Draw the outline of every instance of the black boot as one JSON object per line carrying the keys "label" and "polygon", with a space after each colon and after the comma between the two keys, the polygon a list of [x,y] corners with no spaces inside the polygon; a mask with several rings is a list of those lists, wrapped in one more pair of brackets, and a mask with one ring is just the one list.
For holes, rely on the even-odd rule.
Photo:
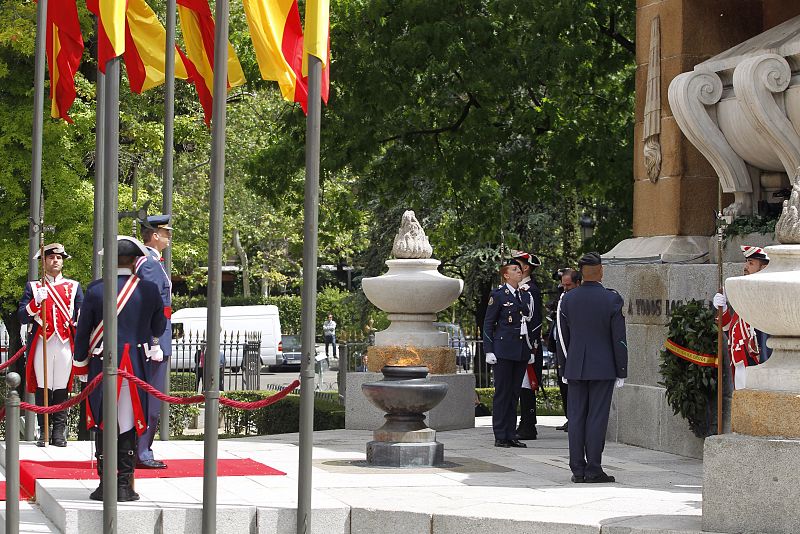
{"label": "black boot", "polygon": [[98,429],[95,434],[95,444],[96,450],[95,454],[97,461],[97,471],[100,481],[99,486],[90,495],[90,499],[98,501],[103,501],[103,482],[102,484],[103,476],[103,433]]}
{"label": "black boot", "polygon": [[535,394],[530,388],[522,388],[520,391],[520,410],[521,414],[519,426],[517,429],[517,435],[519,440],[533,440],[537,439],[536,421],[536,399]]}
{"label": "black boot", "polygon": [[137,458],[136,447],[136,434],[133,429],[119,435],[118,448],[118,502],[126,502],[139,500],[140,496],[134,491],[133,486],[134,472]]}
{"label": "black boot", "polygon": [[[50,443],[55,446],[60,447],[67,447],[67,424],[68,412],[65,410],[51,414],[52,424],[52,430],[50,438]],[[52,392],[52,405],[59,404],[67,400],[67,389],[59,389]]]}
{"label": "black boot", "polygon": [[[37,421],[39,429],[39,433],[37,438],[36,445],[39,447],[45,447],[45,431],[44,427],[45,423],[45,419],[44,414],[37,414]],[[35,404],[38,406],[44,406],[44,388],[37,388],[35,395]]]}

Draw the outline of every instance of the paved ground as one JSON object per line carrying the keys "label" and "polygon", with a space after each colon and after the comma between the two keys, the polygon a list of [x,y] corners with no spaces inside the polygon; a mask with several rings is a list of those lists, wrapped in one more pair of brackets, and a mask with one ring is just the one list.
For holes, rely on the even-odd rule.
{"label": "paved ground", "polygon": [[[371,432],[339,430],[315,433],[311,532],[330,534],[370,533],[391,534],[551,533],[654,534],[700,533],[702,463],[697,460],[610,442],[605,450],[606,472],[617,476],[618,484],[572,484],[569,480],[566,434],[554,429],[564,418],[541,417],[540,438],[525,449],[494,448],[489,418],[479,418],[474,429],[440,432],[437,439],[444,444],[447,465],[440,468],[420,469],[373,468],[365,465],[365,443],[371,439]],[[251,458],[288,473],[284,476],[219,477],[218,524],[219,532],[294,532],[297,495],[298,457],[298,434],[290,434],[221,441],[219,458]],[[202,478],[137,480],[136,487],[143,499],[137,503],[119,506],[120,532],[198,532],[202,499]],[[40,481],[38,503],[26,506],[24,532],[100,532],[101,506],[86,499],[96,482],[69,480]],[[22,458],[89,458],[88,444],[74,444],[67,449],[39,449],[26,443],[21,450]],[[202,457],[202,442],[155,442],[156,455],[164,459]]]}

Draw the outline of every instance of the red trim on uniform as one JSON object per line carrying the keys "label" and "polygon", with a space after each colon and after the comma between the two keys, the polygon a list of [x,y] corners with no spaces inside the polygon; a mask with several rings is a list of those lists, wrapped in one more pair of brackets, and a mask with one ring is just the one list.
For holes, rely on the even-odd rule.
{"label": "red trim on uniform", "polygon": [[171,306],[164,306],[164,315],[167,319],[171,319],[172,311],[172,310]]}
{"label": "red trim on uniform", "polygon": [[534,368],[532,364],[528,364],[526,367],[526,371],[527,375],[532,391],[537,391],[539,387],[538,380]]}

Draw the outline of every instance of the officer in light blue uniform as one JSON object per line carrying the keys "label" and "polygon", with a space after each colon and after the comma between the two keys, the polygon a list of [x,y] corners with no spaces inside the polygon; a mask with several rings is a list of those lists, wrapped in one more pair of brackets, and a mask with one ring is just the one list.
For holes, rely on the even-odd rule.
{"label": "officer in light blue uniform", "polygon": [[627,375],[628,355],[622,297],[615,291],[604,287],[601,283],[603,272],[600,255],[593,251],[583,256],[578,263],[583,280],[582,285],[564,294],[559,305],[557,317],[558,335],[566,360],[563,376],[569,387],[568,405],[570,466],[574,483],[591,483],[614,482],[614,477],[606,474],[601,465],[613,388],[622,386]]}
{"label": "officer in light blue uniform", "polygon": [[496,447],[527,447],[516,438],[516,409],[527,364],[533,360],[531,351],[526,342],[527,322],[530,318],[532,301],[530,293],[517,289],[523,277],[520,264],[515,260],[511,260],[499,270],[503,285],[491,292],[483,326],[483,337],[486,362],[493,365],[495,392],[493,402],[493,428]]}
{"label": "officer in light blue uniform", "polygon": [[[147,381],[160,392],[165,392],[166,376],[170,366],[169,361],[172,349],[171,306],[171,279],[164,266],[162,253],[172,242],[172,228],[170,224],[170,215],[151,215],[141,225],[141,236],[147,250],[147,255],[139,259],[135,265],[135,273],[142,279],[152,282],[157,286],[162,299],[166,324],[164,332],[160,337],[151,339],[150,347],[159,347],[161,353],[147,362],[146,367]],[[147,429],[138,442],[138,462],[137,467],[155,469],[166,468],[166,464],[154,458],[152,446],[158,428],[162,402],[151,397],[148,404]]]}

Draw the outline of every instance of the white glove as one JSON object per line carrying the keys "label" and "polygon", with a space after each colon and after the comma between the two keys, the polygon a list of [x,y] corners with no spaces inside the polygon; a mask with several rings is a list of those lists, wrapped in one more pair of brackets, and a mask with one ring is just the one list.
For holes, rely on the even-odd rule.
{"label": "white glove", "polygon": [[497,363],[497,359],[494,353],[486,353],[485,360],[487,364],[492,365],[496,364]]}
{"label": "white glove", "polygon": [[528,359],[528,364],[534,364],[535,359],[535,355],[533,353],[530,357],[529,361]]}
{"label": "white glove", "polygon": [[155,345],[151,347],[147,342],[143,346],[145,350],[145,354],[148,360],[159,362],[163,361],[164,357],[163,351],[159,345]]}
{"label": "white glove", "polygon": [[619,388],[623,387],[625,379],[623,378],[616,378],[615,384],[615,388]]}
{"label": "white glove", "polygon": [[568,384],[568,382],[566,378],[562,377],[561,379],[564,384]]}
{"label": "white glove", "polygon": [[724,293],[716,293],[713,298],[712,302],[714,307],[721,310],[724,314],[727,308],[727,299]]}
{"label": "white glove", "polygon": [[47,289],[44,287],[39,287],[34,290],[34,299],[37,306],[39,306],[43,300],[47,297]]}
{"label": "white glove", "polygon": [[87,374],[83,374],[81,375],[77,375],[79,381],[83,383],[87,383],[88,381],[88,376]]}

